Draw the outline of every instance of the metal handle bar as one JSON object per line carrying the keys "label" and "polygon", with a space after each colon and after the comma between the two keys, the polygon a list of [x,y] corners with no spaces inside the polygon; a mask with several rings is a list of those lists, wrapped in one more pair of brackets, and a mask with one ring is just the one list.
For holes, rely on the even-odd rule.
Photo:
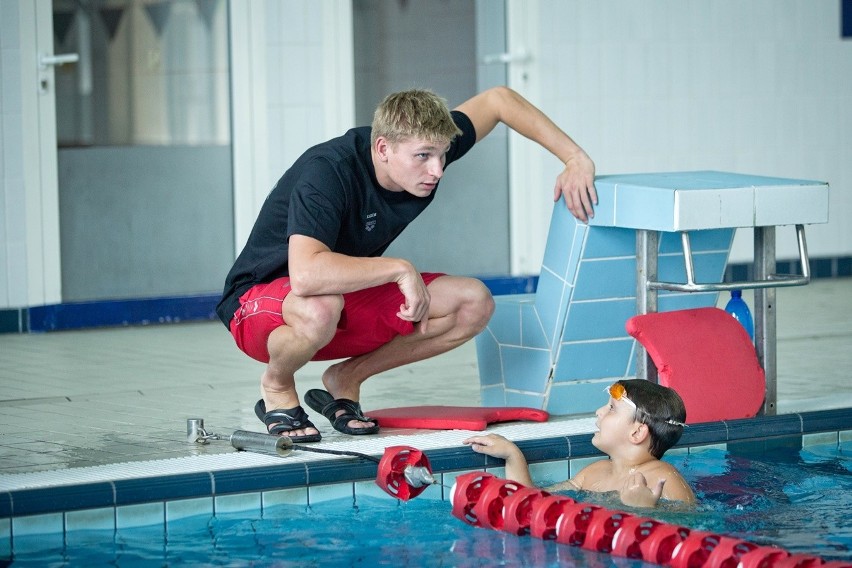
{"label": "metal handle bar", "polygon": [[802,275],[785,275],[769,274],[765,280],[761,280],[727,283],[696,283],[691,247],[688,232],[682,230],[681,235],[687,283],[681,283],[654,281],[648,281],[646,285],[648,290],[661,290],[685,292],[699,292],[726,291],[738,289],[754,289],[799,286],[808,284],[811,279],[804,228],[804,225],[797,224],[796,229],[800,261],[802,271]]}

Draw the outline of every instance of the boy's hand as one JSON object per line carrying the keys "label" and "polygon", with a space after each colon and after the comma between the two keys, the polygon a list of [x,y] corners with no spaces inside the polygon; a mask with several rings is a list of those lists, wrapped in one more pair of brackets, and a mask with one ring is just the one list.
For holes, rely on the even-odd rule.
{"label": "boy's hand", "polygon": [[532,488],[534,485],[529,473],[528,465],[523,454],[517,445],[502,436],[494,434],[475,436],[465,439],[462,443],[470,446],[476,452],[500,459],[505,459],[506,478]]}
{"label": "boy's hand", "polygon": [[502,459],[508,459],[520,452],[516,445],[502,436],[495,434],[490,434],[482,436],[475,436],[465,439],[462,443],[470,446],[473,451]]}
{"label": "boy's hand", "polygon": [[661,478],[653,488],[649,488],[645,476],[640,472],[636,472],[628,476],[628,477],[619,493],[622,503],[628,506],[654,508],[662,495],[664,485],[666,480]]}

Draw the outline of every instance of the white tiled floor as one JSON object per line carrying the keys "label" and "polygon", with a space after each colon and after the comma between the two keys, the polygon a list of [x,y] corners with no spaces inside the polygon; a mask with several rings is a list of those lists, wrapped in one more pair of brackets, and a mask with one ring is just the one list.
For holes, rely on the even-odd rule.
{"label": "white tiled floor", "polygon": [[[0,475],[233,451],[227,443],[200,446],[186,442],[186,418],[203,417],[208,430],[227,434],[236,429],[263,430],[252,409],[259,394],[259,379],[263,366],[238,352],[223,325],[214,322],[25,335],[0,335]],[[779,402],[779,413],[852,406],[852,279],[819,280],[806,287],[777,290]],[[470,343],[444,356],[376,376],[363,385],[362,403],[366,410],[397,406],[424,405],[479,405],[479,384],[474,343]],[[326,363],[310,363],[297,378],[300,392],[321,386],[320,377]],[[335,433],[321,416],[312,416],[328,443],[352,439]]]}

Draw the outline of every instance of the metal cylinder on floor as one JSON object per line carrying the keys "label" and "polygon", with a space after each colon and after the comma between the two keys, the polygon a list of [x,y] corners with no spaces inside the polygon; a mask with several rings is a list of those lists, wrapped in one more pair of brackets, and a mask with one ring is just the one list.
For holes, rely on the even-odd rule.
{"label": "metal cylinder on floor", "polygon": [[268,434],[239,430],[233,432],[230,438],[231,445],[238,450],[248,451],[273,455],[284,457],[291,453],[293,446],[292,440],[285,436],[275,436]]}

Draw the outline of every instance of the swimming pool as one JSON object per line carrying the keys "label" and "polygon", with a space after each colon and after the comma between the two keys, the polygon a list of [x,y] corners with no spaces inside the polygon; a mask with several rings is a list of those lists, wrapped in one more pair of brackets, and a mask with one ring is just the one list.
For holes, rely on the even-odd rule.
{"label": "swimming pool", "polygon": [[[429,499],[398,502],[390,498],[365,497],[357,499],[336,499],[307,507],[293,505],[272,507],[256,518],[234,514],[211,518],[204,516],[183,519],[164,532],[161,528],[139,528],[116,532],[90,531],[59,547],[42,549],[28,542],[29,551],[16,555],[13,566],[133,564],[152,563],[199,565],[248,565],[262,560],[277,565],[321,566],[326,565],[361,566],[443,566],[514,565],[559,566],[567,560],[578,566],[609,565],[611,557],[548,541],[469,526],[451,516],[449,502]],[[852,529],[845,518],[852,506],[852,445],[818,446],[797,452],[785,448],[751,459],[715,449],[671,458],[697,491],[701,505],[693,512],[662,508],[653,515],[666,522],[746,539],[754,543],[780,545],[791,553],[814,554],[830,559],[852,561]],[[615,506],[609,497],[574,493],[573,498]],[[625,565],[642,566],[642,562],[621,559]]]}
{"label": "swimming pool", "polygon": [[[356,494],[305,505],[277,505],[264,508],[260,514],[226,513],[190,516],[165,525],[112,530],[69,531],[60,542],[38,535],[16,537],[13,566],[86,565],[248,565],[262,563],[275,566],[374,565],[413,566],[555,566],[570,563],[579,566],[609,566],[615,558],[550,541],[469,526],[450,515],[449,490],[438,486],[428,488],[422,496],[404,504],[386,496]],[[660,508],[651,515],[665,522],[745,539],[758,544],[775,544],[792,553],[810,554],[852,562],[852,528],[845,517],[852,508],[852,442],[835,435],[836,442],[799,449],[788,443],[772,444],[765,437],[745,450],[735,443],[728,451],[717,448],[676,452],[666,458],[678,467],[697,492],[701,505],[693,511]],[[606,495],[572,494],[578,500],[601,503],[606,507],[624,509]],[[618,558],[618,565],[643,566],[639,561]],[[526,445],[531,454],[543,447],[541,441]],[[452,484],[453,474],[442,474],[444,484]]]}

